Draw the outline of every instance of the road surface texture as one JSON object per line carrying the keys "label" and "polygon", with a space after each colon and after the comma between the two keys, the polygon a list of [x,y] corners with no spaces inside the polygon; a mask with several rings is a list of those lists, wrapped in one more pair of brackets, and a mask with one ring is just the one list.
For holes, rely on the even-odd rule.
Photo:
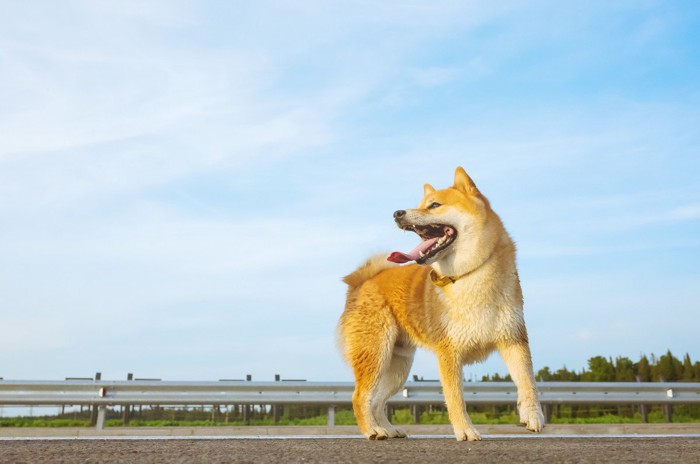
{"label": "road surface texture", "polygon": [[357,428],[352,426],[318,427],[111,427],[101,430],[90,428],[0,428],[0,463],[57,463],[61,464],[114,463],[154,464],[161,463],[422,463],[525,463],[529,462],[548,463],[700,463],[700,423],[688,424],[548,425],[542,434],[532,434],[519,427],[511,425],[478,426],[485,440],[480,442],[458,442],[451,437],[451,426],[405,426],[411,438],[383,441],[369,441],[359,436]]}
{"label": "road surface texture", "polygon": [[16,440],[0,442],[0,463],[132,463],[136,464],[177,463],[436,463],[444,464],[459,463],[593,463],[597,462],[632,463],[700,463],[700,437],[665,436],[640,438],[624,437],[611,438],[595,436],[570,438],[549,437],[543,438],[493,438],[479,442],[459,442],[449,438],[422,438],[382,441],[371,441],[355,438],[283,438],[184,439],[130,440],[124,439]]}

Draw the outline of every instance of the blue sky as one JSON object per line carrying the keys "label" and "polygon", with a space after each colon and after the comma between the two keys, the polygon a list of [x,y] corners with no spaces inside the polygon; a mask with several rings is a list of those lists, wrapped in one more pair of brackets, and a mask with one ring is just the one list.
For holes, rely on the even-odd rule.
{"label": "blue sky", "polygon": [[[52,379],[103,372],[103,378],[154,377],[172,380],[210,380],[241,377],[352,380],[335,347],[335,326],[344,304],[345,289],[340,280],[372,253],[412,248],[416,239],[394,227],[391,212],[418,204],[425,181],[439,187],[450,186],[455,166],[464,166],[501,216],[519,248],[519,263],[535,367],[581,369],[589,357],[673,353],[700,358],[696,327],[700,327],[700,185],[700,7],[689,1],[586,2],[405,2],[227,2],[127,1],[5,2],[0,5],[0,374],[5,379]],[[506,371],[496,354],[485,363],[465,368],[465,378]],[[419,353],[412,374],[438,377],[432,353]]]}

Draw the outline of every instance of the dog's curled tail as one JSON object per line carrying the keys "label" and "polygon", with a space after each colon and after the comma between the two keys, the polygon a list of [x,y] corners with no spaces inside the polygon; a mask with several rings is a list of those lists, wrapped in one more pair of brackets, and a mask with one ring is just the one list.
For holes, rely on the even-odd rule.
{"label": "dog's curled tail", "polygon": [[350,288],[348,289],[351,291],[361,286],[366,281],[370,279],[386,269],[397,266],[397,264],[387,261],[387,254],[377,254],[369,259],[354,272],[344,277],[343,280]]}

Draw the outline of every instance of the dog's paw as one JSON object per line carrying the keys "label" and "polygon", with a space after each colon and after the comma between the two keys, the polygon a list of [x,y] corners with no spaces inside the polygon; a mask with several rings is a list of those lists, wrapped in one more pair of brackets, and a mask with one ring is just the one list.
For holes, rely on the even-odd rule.
{"label": "dog's paw", "polygon": [[473,428],[467,428],[465,429],[455,429],[455,436],[457,441],[481,441],[481,436],[478,431]]}
{"label": "dog's paw", "polygon": [[404,430],[400,428],[395,428],[393,427],[387,431],[389,431],[389,437],[392,438],[406,438],[407,434]]}
{"label": "dog's paw", "polygon": [[373,440],[387,440],[390,436],[390,431],[383,427],[377,426],[370,429],[370,430],[366,435],[368,439]]}
{"label": "dog's paw", "polygon": [[544,416],[541,409],[538,404],[538,406],[527,408],[520,411],[520,422],[525,425],[528,430],[535,432],[541,432],[545,426]]}
{"label": "dog's paw", "polygon": [[386,427],[376,426],[371,429],[366,435],[368,439],[373,440],[385,440],[389,438],[403,438],[407,437],[406,432],[402,429],[391,426]]}

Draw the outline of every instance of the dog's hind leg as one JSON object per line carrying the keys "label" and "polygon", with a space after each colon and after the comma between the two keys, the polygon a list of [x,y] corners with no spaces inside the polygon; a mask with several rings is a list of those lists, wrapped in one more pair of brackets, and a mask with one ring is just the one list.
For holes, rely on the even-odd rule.
{"label": "dog's hind leg", "polygon": [[358,353],[358,363],[353,365],[355,373],[355,388],[352,399],[354,413],[359,429],[367,438],[381,440],[389,438],[390,431],[378,422],[373,410],[373,405],[376,401],[375,396],[380,388],[381,372],[388,361],[389,354],[376,352],[371,346]]}
{"label": "dog's hind leg", "polygon": [[[380,389],[380,380],[384,371],[388,369],[391,363],[393,347],[397,336],[397,329],[395,321],[389,311],[374,305],[358,306],[346,312],[341,320],[341,334],[345,351],[345,355],[354,372],[355,380],[355,389],[353,395],[353,409],[358,426],[363,434],[370,439],[376,439],[380,440],[389,438],[390,432],[383,425],[379,424],[372,410],[375,396]],[[371,310],[371,315],[366,314]]]}
{"label": "dog's hind leg", "polygon": [[377,424],[382,428],[386,429],[390,438],[402,438],[406,437],[406,433],[402,430],[393,426],[387,417],[386,412],[386,404],[387,400],[400,391],[405,383],[411,368],[416,348],[414,346],[401,343],[397,343],[393,349],[390,361],[384,370],[380,374],[379,382],[377,386],[371,402],[371,410]]}

